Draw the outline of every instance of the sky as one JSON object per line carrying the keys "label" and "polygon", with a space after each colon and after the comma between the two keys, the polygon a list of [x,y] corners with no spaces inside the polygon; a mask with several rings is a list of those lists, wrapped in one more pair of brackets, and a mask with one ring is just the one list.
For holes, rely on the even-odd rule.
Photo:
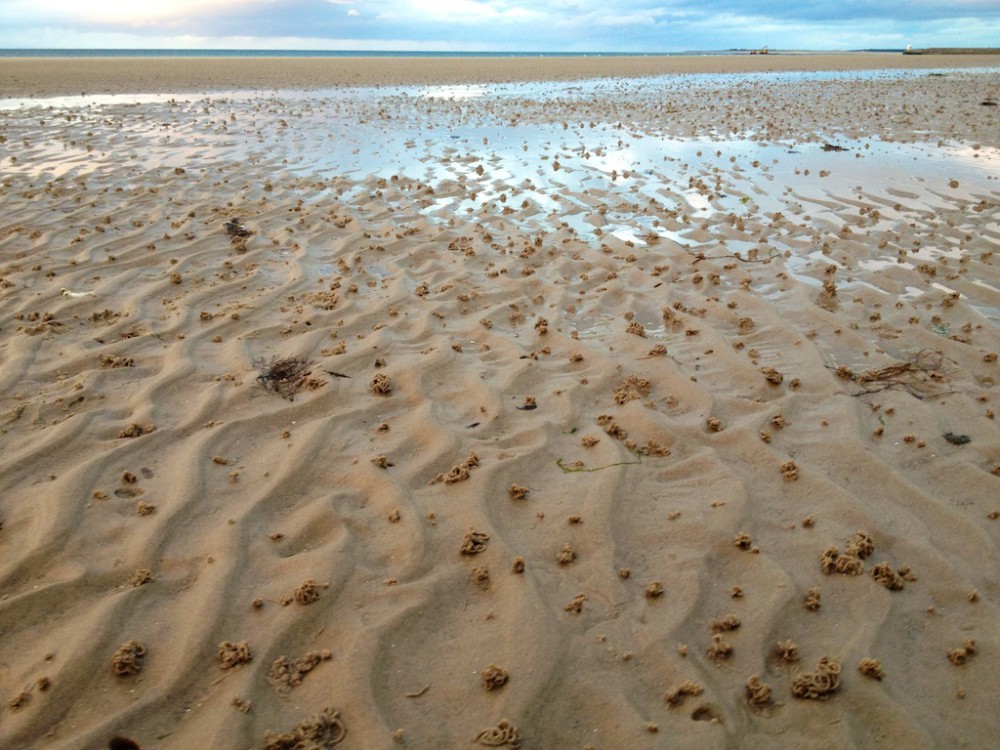
{"label": "sky", "polygon": [[0,0],[0,48],[206,49],[577,52],[671,52],[741,48],[835,50],[953,46],[1000,46],[1000,0],[125,0]]}

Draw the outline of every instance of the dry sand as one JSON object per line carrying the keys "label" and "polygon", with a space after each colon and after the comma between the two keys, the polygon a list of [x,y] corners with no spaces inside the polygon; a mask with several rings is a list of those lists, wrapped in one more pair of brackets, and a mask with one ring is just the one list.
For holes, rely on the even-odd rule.
{"label": "dry sand", "polygon": [[642,56],[602,57],[474,57],[458,60],[446,58],[244,58],[0,58],[0,93],[6,97],[48,96],[87,93],[115,94],[160,91],[177,92],[204,92],[243,89],[314,89],[326,87],[480,82],[487,83],[575,80],[599,77],[624,78],[672,74],[800,71],[996,67],[1000,57],[988,54],[946,55],[942,54],[904,55],[897,53],[776,53],[765,55]]}
{"label": "dry sand", "polygon": [[[604,80],[500,86],[422,60],[395,79],[472,85],[210,96],[56,100],[1,110],[0,322],[0,746],[7,748],[477,748],[988,748],[995,742],[1000,684],[1000,397],[1000,137],[996,72],[626,78],[642,60],[598,61]],[[34,96],[111,87],[106,73],[51,80],[52,67],[4,64],[5,93]],[[123,90],[175,92],[221,85],[216,62],[198,79],[113,84]],[[233,77],[237,89],[280,86],[289,79]],[[802,59],[742,58],[748,67]]]}

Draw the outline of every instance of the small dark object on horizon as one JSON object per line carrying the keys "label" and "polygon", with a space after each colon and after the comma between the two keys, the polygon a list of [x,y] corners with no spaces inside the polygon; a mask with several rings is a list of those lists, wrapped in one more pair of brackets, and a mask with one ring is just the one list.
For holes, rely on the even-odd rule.
{"label": "small dark object on horizon", "polygon": [[989,106],[993,107],[997,106],[997,102],[994,100],[990,99],[986,99],[979,104],[982,106]]}
{"label": "small dark object on horizon", "polygon": [[826,152],[843,152],[848,150],[841,146],[833,144],[827,143],[823,143],[822,150]]}
{"label": "small dark object on horizon", "polygon": [[306,385],[313,363],[302,357],[291,357],[279,359],[273,357],[269,360],[258,358],[252,361],[253,367],[260,373],[257,379],[265,389],[280,395],[289,400],[293,400],[294,394]]}
{"label": "small dark object on horizon", "polygon": [[252,232],[241,225],[238,219],[233,218],[224,223],[228,235],[232,238],[245,238],[251,236]]}
{"label": "small dark object on horizon", "polygon": [[949,432],[943,434],[944,439],[950,443],[956,445],[962,445],[971,442],[971,438],[968,436],[963,434],[961,435]]}

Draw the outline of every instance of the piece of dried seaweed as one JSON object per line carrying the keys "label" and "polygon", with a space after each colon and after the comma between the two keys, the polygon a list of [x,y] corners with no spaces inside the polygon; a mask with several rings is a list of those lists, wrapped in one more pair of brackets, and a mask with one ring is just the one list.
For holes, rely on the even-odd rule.
{"label": "piece of dried seaweed", "polygon": [[496,747],[505,745],[516,748],[520,746],[521,742],[521,738],[517,729],[508,719],[502,719],[497,726],[486,729],[480,732],[477,736],[475,741],[482,745]]}
{"label": "piece of dried seaweed", "polygon": [[126,643],[119,647],[112,658],[112,669],[115,675],[121,677],[134,676],[141,672],[146,654],[145,646],[134,640]]}
{"label": "piece of dried seaweed", "polygon": [[840,662],[825,655],[820,659],[814,672],[800,674],[793,681],[791,690],[794,697],[802,699],[817,700],[825,700],[832,696],[839,688],[841,668]]}
{"label": "piece of dried seaweed", "polygon": [[939,397],[949,393],[941,387],[948,382],[948,376],[944,368],[944,356],[938,351],[922,349],[913,356],[912,361],[899,362],[885,367],[856,372],[845,366],[836,367],[836,373],[839,378],[853,381],[862,387],[861,391],[852,395],[857,396],[874,393],[893,388],[902,389],[919,399]]}
{"label": "piece of dried seaweed", "polygon": [[256,358],[252,360],[252,365],[259,373],[257,379],[265,389],[281,396],[291,401],[296,393],[308,384],[309,377],[314,363],[303,357],[293,357],[281,358],[273,357],[269,360],[262,358]]}
{"label": "piece of dried seaweed", "polygon": [[233,218],[224,223],[224,226],[230,239],[243,239],[250,236],[254,233],[247,229],[243,226],[238,218]]}
{"label": "piece of dried seaweed", "polygon": [[269,731],[265,732],[265,750],[328,750],[343,741],[346,735],[346,729],[338,711],[328,707],[319,713],[302,722],[290,732],[276,733]]}

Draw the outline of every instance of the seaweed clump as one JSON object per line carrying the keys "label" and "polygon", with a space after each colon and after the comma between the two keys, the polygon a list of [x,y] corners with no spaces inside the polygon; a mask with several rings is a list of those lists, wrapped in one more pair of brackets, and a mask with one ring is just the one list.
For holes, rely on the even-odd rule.
{"label": "seaweed clump", "polygon": [[[325,649],[320,651],[311,651],[300,657],[291,659],[283,655],[273,661],[268,671],[267,679],[276,692],[282,695],[286,695],[294,688],[302,684],[306,676],[321,663],[332,659],[332,653]],[[299,746],[292,745],[288,747],[294,748]]]}
{"label": "seaweed clump", "polygon": [[768,684],[761,681],[759,674],[755,673],[749,677],[746,683],[746,695],[749,705],[756,709],[761,709],[769,707],[773,703],[772,696],[772,688]]}
{"label": "seaweed clump", "polygon": [[876,393],[888,389],[902,389],[919,399],[943,395],[941,388],[948,380],[944,367],[944,357],[941,352],[927,349],[922,349],[913,356],[911,361],[898,362],[882,368],[856,372],[845,366],[838,367],[835,372],[839,378],[857,383],[862,389],[855,396]]}
{"label": "seaweed clump", "polygon": [[803,673],[796,677],[792,683],[791,692],[794,697],[802,699],[825,700],[831,696],[839,689],[841,668],[840,662],[825,655],[818,661],[815,672]]}
{"label": "seaweed clump", "polygon": [[721,634],[717,633],[712,636],[711,643],[706,652],[709,658],[714,661],[721,661],[730,658],[733,650],[732,646],[723,640]]}
{"label": "seaweed clump", "polygon": [[823,573],[828,575],[835,572],[845,575],[854,576],[861,575],[864,571],[864,565],[862,561],[868,558],[874,551],[875,545],[871,536],[866,531],[858,531],[848,543],[844,553],[840,553],[838,547],[828,547],[820,554],[820,562]]}
{"label": "seaweed clump", "polygon": [[881,563],[874,566],[870,571],[872,577],[883,586],[892,591],[897,591],[904,588],[904,580],[902,576],[894,572],[887,563]]}
{"label": "seaweed clump", "polygon": [[122,645],[114,654],[112,660],[112,669],[115,675],[121,677],[137,675],[142,669],[146,651],[145,647],[140,643],[134,640]]}
{"label": "seaweed clump", "polygon": [[454,466],[446,473],[441,473],[431,481],[431,484],[440,483],[453,484],[468,479],[471,475],[471,470],[479,465],[479,459],[477,455],[474,451],[470,451],[469,456],[462,462]]}
{"label": "seaweed clump", "polygon": [[321,584],[312,579],[308,579],[296,588],[291,596],[284,597],[281,602],[284,607],[290,605],[293,601],[303,606],[308,605],[316,601],[320,598],[320,589],[324,589],[329,588],[330,584],[326,583]]}
{"label": "seaweed clump", "polygon": [[621,383],[614,392],[615,403],[619,405],[648,396],[651,385],[649,379],[632,374],[623,379]]}
{"label": "seaweed clump", "polygon": [[491,664],[484,668],[481,673],[483,687],[488,691],[492,691],[503,687],[509,681],[509,674],[505,669]]}
{"label": "seaweed clump", "polygon": [[248,663],[253,659],[252,652],[247,642],[232,642],[226,641],[219,644],[217,653],[220,669],[227,670]]}
{"label": "seaweed clump", "polygon": [[975,641],[971,639],[966,639],[962,647],[949,650],[947,654],[949,660],[953,664],[957,666],[964,664],[970,657],[976,653],[976,645]]}
{"label": "seaweed clump", "polygon": [[390,377],[384,373],[376,373],[373,377],[370,383],[370,388],[373,394],[378,395],[388,395],[392,389]]}
{"label": "seaweed clump", "polygon": [[120,431],[117,436],[119,439],[140,437],[147,434],[152,433],[156,429],[155,425],[149,424],[130,423],[127,427]]}
{"label": "seaweed clump", "polygon": [[325,708],[322,712],[302,722],[291,732],[278,734],[269,731],[265,732],[265,750],[327,750],[343,741],[346,735],[346,729],[339,716],[339,712],[331,708]]}
{"label": "seaweed clump", "polygon": [[803,601],[803,606],[810,611],[818,611],[821,607],[821,589],[814,587],[809,589],[806,596]]}
{"label": "seaweed clump", "polygon": [[572,564],[576,559],[576,554],[572,547],[569,543],[564,543],[562,548],[557,556],[557,560],[560,565],[564,566]]}
{"label": "seaweed clump", "polygon": [[777,657],[786,663],[793,663],[799,661],[798,649],[795,643],[791,639],[776,643],[775,653]]}
{"label": "seaweed clump", "polygon": [[486,729],[480,732],[476,738],[476,742],[481,745],[488,746],[497,747],[505,745],[512,747],[519,747],[521,743],[521,738],[517,729],[508,719],[502,719],[497,726]]}
{"label": "seaweed clump", "polygon": [[695,681],[686,681],[666,691],[664,695],[664,700],[670,708],[675,707],[681,704],[686,697],[701,695],[704,691],[703,687]]}
{"label": "seaweed clump", "polygon": [[310,378],[313,363],[302,357],[289,357],[279,359],[273,356],[269,361],[259,357],[252,361],[253,366],[259,373],[257,379],[265,389],[281,396],[291,401],[296,393],[311,383]]}
{"label": "seaweed clump", "polygon": [[522,500],[526,498],[529,492],[529,488],[527,487],[520,486],[515,483],[511,485],[509,491],[510,497],[515,500]]}
{"label": "seaweed clump", "polygon": [[244,239],[252,235],[254,233],[243,226],[238,218],[232,218],[223,224],[230,239]]}
{"label": "seaweed clump", "polygon": [[861,559],[865,559],[873,553],[875,548],[874,540],[867,532],[859,530],[851,540],[847,543],[846,552],[848,555],[852,555]]}
{"label": "seaweed clump", "polygon": [[860,673],[873,679],[881,681],[886,676],[881,667],[881,660],[873,658],[864,658],[860,660],[858,667]]}
{"label": "seaweed clump", "polygon": [[470,530],[466,535],[460,548],[460,554],[469,556],[479,554],[485,550],[490,537],[488,533]]}
{"label": "seaweed clump", "polygon": [[741,623],[738,617],[733,614],[729,614],[720,619],[712,619],[710,622],[710,628],[713,633],[718,633],[736,630],[740,627]]}

